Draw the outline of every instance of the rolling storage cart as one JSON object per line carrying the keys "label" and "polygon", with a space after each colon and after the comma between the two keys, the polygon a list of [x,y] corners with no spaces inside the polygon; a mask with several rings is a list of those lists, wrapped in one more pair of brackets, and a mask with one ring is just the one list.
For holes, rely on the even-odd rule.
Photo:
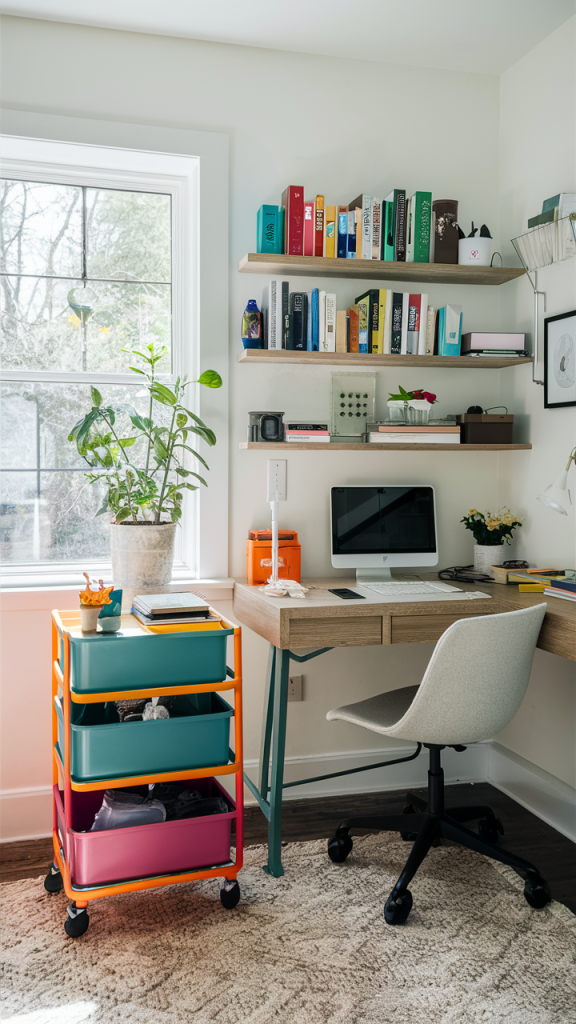
{"label": "rolling storage cart", "polygon": [[[65,924],[67,935],[77,938],[89,928],[88,901],[119,893],[132,892],[191,880],[220,877],[225,880],[220,895],[224,908],[233,909],[240,897],[237,875],[243,860],[242,665],[240,628],[226,621],[177,626],[174,632],[154,632],[131,615],[124,615],[119,633],[82,634],[79,611],[52,611],[53,861],[44,884],[48,892],[64,891],[72,901]],[[92,832],[91,827],[101,806],[105,790],[176,781],[206,797],[222,797],[228,805],[228,812]],[[170,718],[149,721],[111,722],[106,707],[109,701],[170,696]],[[214,776],[235,775],[235,803]],[[226,666],[227,637],[234,637],[234,671]],[[231,830],[235,822],[235,858],[231,861]],[[234,720],[235,750],[230,749],[230,724]],[[220,694],[233,695],[233,708]]]}

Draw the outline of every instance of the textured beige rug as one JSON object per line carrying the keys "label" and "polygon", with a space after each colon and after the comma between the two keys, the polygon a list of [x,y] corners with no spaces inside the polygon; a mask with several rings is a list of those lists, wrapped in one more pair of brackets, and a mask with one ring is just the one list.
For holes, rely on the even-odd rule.
{"label": "textured beige rug", "polygon": [[276,881],[262,873],[265,849],[250,848],[241,878],[242,900],[233,912],[221,908],[218,882],[197,883],[106,899],[92,905],[89,931],[80,939],[67,939],[63,927],[67,897],[46,895],[40,878],[3,885],[4,1024],[125,1024],[465,1024],[576,1024],[575,972],[576,918],[557,902],[536,912],[523,899],[521,880],[507,869],[500,871],[484,858],[448,845],[431,851],[411,886],[415,904],[406,926],[386,926],[382,906],[407,856],[408,846],[396,837],[381,835],[354,839],[354,851],[345,865],[333,865],[327,858],[325,841],[290,845],[284,848],[285,877]]}

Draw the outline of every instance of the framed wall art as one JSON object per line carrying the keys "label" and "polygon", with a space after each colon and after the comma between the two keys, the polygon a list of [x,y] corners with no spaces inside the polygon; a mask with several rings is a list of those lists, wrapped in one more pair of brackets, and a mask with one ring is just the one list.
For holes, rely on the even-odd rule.
{"label": "framed wall art", "polygon": [[544,408],[557,408],[576,405],[576,310],[546,318],[544,323]]}

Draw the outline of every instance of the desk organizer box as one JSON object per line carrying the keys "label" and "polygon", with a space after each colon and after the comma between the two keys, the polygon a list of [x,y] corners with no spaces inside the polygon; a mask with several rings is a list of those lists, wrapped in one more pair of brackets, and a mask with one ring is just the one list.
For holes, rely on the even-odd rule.
{"label": "desk organizer box", "polygon": [[[88,901],[118,893],[133,892],[195,879],[224,878],[219,898],[226,909],[234,908],[240,897],[237,875],[243,861],[243,795],[241,629],[223,619],[216,629],[193,624],[185,631],[179,623],[173,632],[154,633],[132,616],[123,616],[121,630],[114,634],[81,634],[79,611],[52,612],[53,862],[44,884],[49,893],[64,890],[71,901],[64,929],[70,937],[78,937],[88,929]],[[106,790],[155,783],[176,782],[208,796],[223,796],[229,812],[154,824],[89,832]],[[170,696],[170,719],[119,722],[114,701]],[[234,776],[235,800],[230,797],[216,777]],[[233,637],[234,669],[226,667],[227,638]],[[235,850],[231,851],[231,831],[235,827]],[[221,694],[234,698],[230,705]]]}
{"label": "desk organizer box", "polygon": [[235,816],[235,806],[226,792],[214,778],[183,782],[186,787],[200,791],[202,796],[223,796],[231,808],[229,813],[109,830],[90,832],[96,813],[100,810],[105,790],[72,793],[71,826],[66,830],[63,795],[56,786],[54,795],[57,809],[58,831],[70,869],[72,884],[76,887],[93,886],[151,876],[188,871],[230,861],[231,824]]}
{"label": "desk organizer box", "polygon": [[[183,695],[176,698],[170,707],[170,718],[152,721],[116,722],[106,723],[106,704],[71,704],[71,750],[70,763],[71,777],[76,781],[110,779],[129,774],[147,774],[224,765],[228,763],[230,723],[233,713],[233,708],[215,693]],[[58,721],[58,747],[61,758],[65,745],[64,717],[61,698],[56,697],[55,702]],[[90,713],[90,724],[84,723],[86,708]]]}

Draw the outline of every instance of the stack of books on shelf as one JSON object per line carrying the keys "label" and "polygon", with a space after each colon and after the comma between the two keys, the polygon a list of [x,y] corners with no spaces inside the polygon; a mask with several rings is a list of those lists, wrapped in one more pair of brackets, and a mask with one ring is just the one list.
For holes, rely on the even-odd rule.
{"label": "stack of books on shelf", "polygon": [[385,444],[460,444],[460,426],[448,420],[444,422],[436,422],[430,424],[420,425],[414,425],[385,421],[367,424],[367,429],[363,439],[368,443]]}
{"label": "stack of books on shelf", "polygon": [[314,288],[310,292],[290,291],[290,282],[272,277],[263,296],[264,336],[267,347],[273,350],[285,349],[298,351],[411,355],[460,355],[462,335],[462,306],[448,305],[438,310],[428,305],[428,294],[396,292],[390,289],[370,289],[357,297],[353,305],[347,310],[337,310],[336,294]]}
{"label": "stack of books on shelf", "polygon": [[528,220],[528,231],[514,240],[524,265],[530,270],[564,260],[576,255],[576,193],[562,193],[544,200],[541,213]]}
{"label": "stack of books on shelf", "polygon": [[221,622],[220,616],[214,615],[206,601],[202,598],[192,593],[175,593],[171,594],[151,594],[134,596],[132,612],[145,626],[170,626],[189,623]]}
{"label": "stack of books on shelf", "polygon": [[287,424],[285,428],[285,440],[288,442],[330,442],[330,436],[327,424],[296,423],[292,422]]}
{"label": "stack of books on shelf", "polygon": [[576,574],[571,573],[570,576],[560,579],[555,579],[550,581],[550,586],[544,587],[544,594],[550,597],[560,598],[566,600],[576,602]]}
{"label": "stack of books on shelf", "polygon": [[304,200],[304,186],[289,186],[283,193],[280,206],[262,205],[257,216],[257,252],[262,253],[283,253],[287,255],[429,263],[433,261],[433,208],[431,192],[418,191],[408,198],[404,189],[393,189],[384,199],[362,193],[346,205],[331,205],[326,203],[324,195],[318,195],[312,200]]}

